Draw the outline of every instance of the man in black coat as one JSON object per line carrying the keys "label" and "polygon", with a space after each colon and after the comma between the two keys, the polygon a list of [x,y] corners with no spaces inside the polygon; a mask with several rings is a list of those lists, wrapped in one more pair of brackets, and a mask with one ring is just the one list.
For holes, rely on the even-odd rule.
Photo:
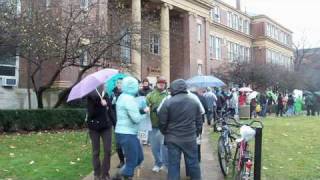
{"label": "man in black coat", "polygon": [[180,169],[181,153],[184,154],[188,174],[193,180],[201,180],[201,174],[199,162],[198,157],[197,136],[200,132],[202,126],[201,117],[201,111],[198,103],[190,97],[187,93],[187,84],[183,79],[179,79],[174,81],[171,85],[170,90],[172,97],[164,102],[159,112],[160,125],[160,131],[164,134],[165,138],[165,144],[167,145],[168,151],[169,162],[168,163],[168,180],[180,180]]}

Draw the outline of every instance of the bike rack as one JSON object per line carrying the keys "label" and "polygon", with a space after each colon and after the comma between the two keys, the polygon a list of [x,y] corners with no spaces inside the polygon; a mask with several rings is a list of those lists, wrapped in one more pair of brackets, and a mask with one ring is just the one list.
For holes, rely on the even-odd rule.
{"label": "bike rack", "polygon": [[261,178],[261,162],[262,146],[262,128],[256,128],[255,142],[255,146],[254,167],[254,180],[260,180]]}

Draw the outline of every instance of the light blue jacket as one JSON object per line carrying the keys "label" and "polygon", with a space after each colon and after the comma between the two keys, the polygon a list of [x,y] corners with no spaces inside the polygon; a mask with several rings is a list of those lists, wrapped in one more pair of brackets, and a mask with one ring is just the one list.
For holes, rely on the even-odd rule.
{"label": "light blue jacket", "polygon": [[131,77],[127,77],[123,79],[122,84],[122,93],[119,97],[116,104],[117,121],[115,131],[116,133],[125,134],[131,134],[136,135],[138,132],[139,128],[139,124],[143,118],[143,114],[142,116],[139,111],[139,106],[135,98],[135,96],[138,92],[138,82],[135,78]]}

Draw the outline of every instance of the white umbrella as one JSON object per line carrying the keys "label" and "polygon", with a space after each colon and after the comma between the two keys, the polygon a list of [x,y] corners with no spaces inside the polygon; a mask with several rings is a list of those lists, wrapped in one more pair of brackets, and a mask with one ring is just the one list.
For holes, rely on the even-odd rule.
{"label": "white umbrella", "polygon": [[252,92],[253,90],[249,87],[243,87],[238,90],[241,92]]}
{"label": "white umbrella", "polygon": [[259,93],[256,91],[254,91],[250,93],[248,97],[249,100],[252,101],[250,100],[256,98]]}

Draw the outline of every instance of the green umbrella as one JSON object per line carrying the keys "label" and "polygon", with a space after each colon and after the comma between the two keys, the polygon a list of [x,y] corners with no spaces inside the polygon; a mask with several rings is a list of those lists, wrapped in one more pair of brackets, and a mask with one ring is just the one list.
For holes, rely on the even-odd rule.
{"label": "green umbrella", "polygon": [[116,82],[120,79],[122,79],[128,76],[128,75],[121,73],[119,73],[115,75],[107,81],[105,83],[105,89],[106,89],[109,96],[111,95],[113,90],[116,86]]}
{"label": "green umbrella", "polygon": [[275,94],[271,91],[267,91],[266,94],[268,97],[272,97],[275,102],[277,99],[277,95]]}

